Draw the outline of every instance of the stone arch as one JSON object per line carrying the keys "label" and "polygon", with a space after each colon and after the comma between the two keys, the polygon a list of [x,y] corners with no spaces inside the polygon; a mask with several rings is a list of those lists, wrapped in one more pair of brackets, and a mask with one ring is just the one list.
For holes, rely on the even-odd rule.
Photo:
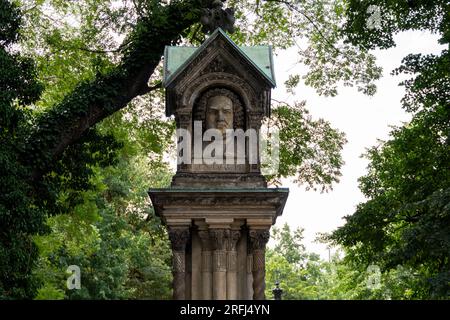
{"label": "stone arch", "polygon": [[244,109],[247,114],[257,107],[256,105],[257,101],[257,95],[251,86],[245,81],[236,75],[220,72],[215,73],[210,73],[202,76],[191,82],[184,90],[181,101],[182,101],[182,108],[187,111],[192,112],[196,101],[206,90],[219,87],[229,89],[238,95],[244,105]]}

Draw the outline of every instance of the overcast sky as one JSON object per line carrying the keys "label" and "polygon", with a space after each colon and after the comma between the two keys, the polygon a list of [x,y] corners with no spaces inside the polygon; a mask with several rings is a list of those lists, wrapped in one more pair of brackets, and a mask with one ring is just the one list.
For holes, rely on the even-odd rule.
{"label": "overcast sky", "polygon": [[400,125],[411,117],[401,109],[400,101],[404,93],[404,88],[397,85],[402,78],[390,75],[391,71],[400,65],[402,58],[411,53],[439,53],[444,48],[438,44],[436,35],[418,31],[403,33],[395,37],[396,47],[388,50],[374,51],[379,66],[383,67],[383,78],[377,82],[378,91],[375,96],[369,97],[357,92],[356,88],[340,88],[338,97],[329,98],[320,97],[313,89],[303,86],[298,87],[294,96],[287,96],[283,83],[287,80],[288,75],[302,70],[299,66],[295,67],[296,55],[295,48],[280,52],[274,58],[277,86],[272,95],[274,99],[286,101],[305,100],[313,118],[322,118],[330,122],[333,127],[345,132],[348,141],[343,150],[343,157],[345,162],[340,183],[335,186],[333,191],[325,193],[306,191],[301,187],[287,181],[282,186],[290,188],[290,194],[283,215],[278,218],[276,225],[281,226],[286,222],[293,228],[300,227],[304,228],[305,244],[308,250],[319,253],[324,259],[328,259],[328,252],[325,245],[314,243],[317,232],[329,232],[344,223],[343,216],[352,214],[357,204],[365,200],[358,188],[357,178],[365,174],[368,161],[359,157],[367,147],[375,145],[378,139],[387,139],[390,129],[390,125]]}

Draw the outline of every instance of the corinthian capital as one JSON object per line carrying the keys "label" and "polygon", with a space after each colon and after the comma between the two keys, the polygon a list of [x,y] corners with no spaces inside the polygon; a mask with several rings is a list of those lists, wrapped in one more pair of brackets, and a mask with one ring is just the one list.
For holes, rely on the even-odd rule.
{"label": "corinthian capital", "polygon": [[261,250],[265,249],[265,247],[270,237],[270,233],[269,230],[265,229],[254,229],[249,231],[250,240],[251,244],[253,250]]}
{"label": "corinthian capital", "polygon": [[240,230],[230,230],[227,235],[227,250],[231,251],[235,251],[237,243],[241,235],[241,234]]}
{"label": "corinthian capital", "polygon": [[209,229],[209,234],[213,248],[216,250],[225,250],[226,248],[226,239],[228,236],[230,230],[226,229]]}
{"label": "corinthian capital", "polygon": [[199,230],[198,233],[198,235],[201,241],[202,245],[202,250],[205,251],[210,251],[211,249],[211,241],[210,237],[209,232],[208,230]]}
{"label": "corinthian capital", "polygon": [[172,250],[175,251],[184,251],[186,248],[187,241],[189,240],[190,233],[188,228],[169,228],[168,232],[170,241],[171,241]]}

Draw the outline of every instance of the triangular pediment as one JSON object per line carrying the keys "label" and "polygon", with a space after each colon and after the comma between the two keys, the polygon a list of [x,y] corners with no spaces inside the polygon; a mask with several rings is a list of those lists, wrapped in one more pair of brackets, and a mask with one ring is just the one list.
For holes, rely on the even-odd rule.
{"label": "triangular pediment", "polygon": [[225,48],[214,48],[216,49],[209,52],[202,52],[197,59],[193,60],[188,67],[179,74],[177,79],[173,81],[173,84],[182,91],[194,81],[198,78],[212,74],[223,73],[235,75],[253,87],[256,88],[261,86],[261,76],[253,70],[249,70],[248,64],[237,56],[235,52],[231,52]]}
{"label": "triangular pediment", "polygon": [[164,87],[168,87],[173,83],[181,79],[187,69],[196,64],[201,57],[206,57],[214,55],[214,52],[211,52],[211,47],[215,47],[216,51],[221,51],[221,56],[225,58],[226,54],[222,51],[228,51],[233,56],[237,57],[233,62],[235,65],[238,61],[246,67],[245,69],[250,70],[269,86],[274,88],[276,84],[274,76],[271,46],[238,47],[219,27],[199,48],[187,47],[166,47],[164,65]]}

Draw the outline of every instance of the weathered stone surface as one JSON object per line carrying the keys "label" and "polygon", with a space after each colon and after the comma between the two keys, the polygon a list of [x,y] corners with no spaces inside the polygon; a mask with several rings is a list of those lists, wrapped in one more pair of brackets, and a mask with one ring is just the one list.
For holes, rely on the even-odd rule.
{"label": "weathered stone surface", "polygon": [[270,237],[270,233],[268,229],[250,229],[249,234],[253,257],[252,261],[253,265],[252,267],[253,283],[253,300],[261,300],[265,299],[265,280],[264,282],[265,274],[265,247]]}
{"label": "weathered stone surface", "polygon": [[[189,173],[179,172],[172,178],[172,186],[175,188],[243,188],[264,188],[268,186],[265,179],[261,174],[244,173],[240,174],[232,173],[223,173],[219,175],[215,174],[198,172],[194,173]],[[249,169],[245,169],[244,171]]]}
{"label": "weathered stone surface", "polygon": [[[201,283],[192,283],[190,288],[199,288],[191,292],[191,297],[200,297],[204,299],[264,299],[264,249],[269,236],[269,229],[283,209],[288,195],[288,189],[270,189],[266,188],[254,189],[197,189],[170,188],[150,190],[150,195],[156,212],[167,225],[182,224],[189,220],[197,227],[191,227],[191,236],[197,235],[201,243],[201,268],[191,270],[202,274],[197,277]],[[170,238],[175,241],[174,248],[179,248],[184,238],[181,234],[176,233]],[[238,269],[244,280],[238,283],[239,276]],[[243,268],[237,265],[238,261],[243,264]],[[242,248],[239,252],[237,247]]]}
{"label": "weathered stone surface", "polygon": [[173,266],[173,300],[184,300],[186,297],[186,267],[185,269],[186,261],[186,245],[189,240],[189,228],[169,228],[169,238],[172,244],[173,256],[172,260]]}
{"label": "weathered stone surface", "polygon": [[[269,230],[283,210],[288,194],[288,189],[278,188],[270,189],[261,173],[259,154],[255,156],[251,144],[251,139],[259,139],[258,135],[247,136],[239,148],[228,143],[236,137],[224,137],[223,133],[230,129],[236,129],[240,132],[250,129],[251,133],[259,131],[263,117],[270,115],[270,93],[275,84],[269,72],[261,70],[258,64],[253,61],[220,30],[212,35],[186,62],[175,67],[166,59],[164,82],[166,89],[166,114],[175,116],[177,127],[193,135],[202,134],[209,129],[216,129],[220,132],[214,137],[214,143],[222,143],[225,157],[233,161],[226,163],[207,163],[218,154],[212,151],[206,160],[202,152],[199,162],[193,152],[189,157],[193,161],[179,164],[170,188],[149,190],[149,194],[156,213],[167,227],[173,251],[174,299],[264,299],[265,257],[265,246],[269,237]],[[200,140],[199,144],[189,144],[187,149],[208,150],[209,142]],[[266,64],[271,69],[272,63],[270,58],[270,63]]]}

